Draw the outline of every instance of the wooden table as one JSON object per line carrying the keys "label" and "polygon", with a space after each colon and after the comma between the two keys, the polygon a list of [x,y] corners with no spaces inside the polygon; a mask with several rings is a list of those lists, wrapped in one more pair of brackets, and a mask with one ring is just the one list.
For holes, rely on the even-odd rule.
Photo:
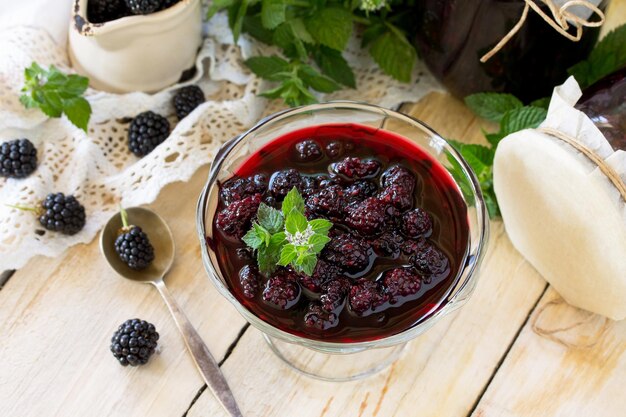
{"label": "wooden table", "polygon": [[[195,202],[208,172],[204,167],[187,183],[173,184],[164,189],[153,207],[170,223],[175,236],[178,257],[166,283],[217,358],[245,416],[309,417],[414,416],[626,416],[626,322],[609,322],[561,303],[558,295],[513,248],[500,221],[492,222],[489,248],[475,294],[464,307],[409,344],[403,358],[376,376],[352,383],[326,383],[304,377],[288,369],[266,346],[259,331],[253,329],[213,287],[202,268],[195,226]],[[37,258],[11,277],[0,291],[0,417],[163,416],[221,416],[225,415],[198,375],[164,303],[153,288],[122,279],[109,269],[95,242],[73,248],[57,259]],[[485,123],[476,119],[462,103],[444,94],[431,94],[419,103],[404,108],[446,136],[470,142],[483,141],[480,129]],[[119,367],[109,351],[110,335],[123,320],[137,316],[155,323],[161,335],[159,351],[144,368]],[[548,331],[577,325],[548,337],[533,330],[533,323]]]}

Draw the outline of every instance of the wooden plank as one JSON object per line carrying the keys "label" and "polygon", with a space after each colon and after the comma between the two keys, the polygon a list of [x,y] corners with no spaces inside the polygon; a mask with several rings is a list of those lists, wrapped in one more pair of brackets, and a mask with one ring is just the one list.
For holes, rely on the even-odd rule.
{"label": "wooden plank", "polygon": [[[318,381],[301,375],[291,370],[276,357],[265,344],[259,331],[252,328],[247,331],[223,366],[226,376],[232,383],[235,395],[245,415],[264,416],[414,416],[465,416],[470,412],[512,341],[547,285],[512,247],[500,222],[493,222],[489,249],[475,294],[465,307],[442,320],[430,330],[410,343],[406,354],[394,366],[376,376],[361,381],[337,384]],[[444,94],[433,94],[411,109],[411,113],[440,131],[441,135],[472,141],[481,140],[479,125],[468,110],[458,101]],[[221,415],[211,395],[205,391],[190,410],[189,417]]]}
{"label": "wooden plank", "polygon": [[[4,358],[0,371],[0,416],[8,416],[168,416],[182,416],[203,383],[192,362],[165,305],[152,287],[125,280],[109,269],[99,251],[98,244],[96,240],[90,244],[73,248],[64,256],[56,259],[38,258],[16,273],[0,292],[0,357]],[[205,274],[201,261],[195,226],[195,203],[208,172],[207,168],[200,170],[187,184],[177,183],[166,187],[153,207],[169,222],[175,237],[177,252],[175,266],[165,281],[174,296],[182,306],[217,359],[221,359],[245,322],[216,291]],[[136,316],[153,322],[160,334],[160,351],[147,366],[140,368],[125,368],[117,364],[109,350],[109,340],[116,327],[125,320]]]}
{"label": "wooden plank", "polygon": [[[626,398],[623,393],[626,386],[626,321],[608,321],[599,316],[589,314],[564,303],[551,287],[542,298],[537,310],[522,332],[473,414],[474,417],[548,416],[573,416],[577,417],[622,416],[626,415]],[[553,330],[566,328],[578,323],[574,328],[554,333],[555,340],[539,335],[531,328],[535,319],[542,330]]]}

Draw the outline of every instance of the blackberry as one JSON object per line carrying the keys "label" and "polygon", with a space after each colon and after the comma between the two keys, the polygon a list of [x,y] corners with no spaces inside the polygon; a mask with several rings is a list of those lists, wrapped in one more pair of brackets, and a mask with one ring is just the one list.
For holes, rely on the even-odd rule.
{"label": "blackberry", "polygon": [[295,187],[299,189],[301,185],[302,178],[299,172],[294,169],[286,169],[288,170],[277,171],[271,176],[269,184],[269,189],[273,196],[282,200],[286,196],[289,191]]}
{"label": "blackberry", "polygon": [[419,249],[416,254],[411,257],[411,260],[416,269],[422,273],[429,276],[429,278],[433,276],[447,274],[449,271],[449,261],[446,255],[439,249],[433,245],[425,242]]}
{"label": "blackberry", "polygon": [[421,277],[415,268],[410,267],[408,268],[402,267],[400,268],[394,268],[385,272],[382,279],[382,285],[385,291],[390,297],[390,301],[393,303],[397,302],[397,297],[404,297],[416,294],[419,290],[421,286]]}
{"label": "blackberry", "polygon": [[264,194],[268,185],[267,176],[260,174],[259,174],[245,178],[235,176],[223,183],[220,188],[220,197],[225,204],[228,205],[234,202],[256,194]]}
{"label": "blackberry", "polygon": [[342,161],[332,164],[332,169],[338,174],[340,174],[349,179],[371,178],[377,175],[382,163],[376,160],[362,160],[357,157],[345,157]]}
{"label": "blackberry", "polygon": [[144,15],[152,13],[160,9],[161,7],[162,0],[125,0],[127,6],[131,13],[137,15]]}
{"label": "blackberry", "polygon": [[413,205],[413,190],[398,184],[392,184],[385,188],[378,194],[377,198],[391,205],[400,210],[406,210],[410,209]]}
{"label": "blackberry", "polygon": [[327,330],[334,327],[338,325],[338,319],[337,315],[333,312],[326,311],[317,303],[314,302],[309,304],[308,309],[304,316],[304,322],[305,326],[322,331]]}
{"label": "blackberry", "polygon": [[146,111],[136,116],[131,122],[128,133],[128,142],[129,150],[138,157],[143,157],[151,152],[169,136],[170,130],[170,126],[167,119],[151,111]]}
{"label": "blackberry", "polygon": [[288,270],[282,270],[270,278],[267,283],[262,295],[264,301],[271,306],[278,309],[285,310],[293,306],[298,302],[300,294],[300,289],[296,281],[296,274]]}
{"label": "blackberry", "polygon": [[319,145],[316,141],[312,140],[305,140],[300,142],[295,145],[296,157],[299,161],[304,162],[313,162],[319,160],[323,156],[322,151]]}
{"label": "blackberry", "polygon": [[87,17],[90,23],[102,23],[118,19],[129,14],[126,4],[124,0],[88,0],[87,7]]}
{"label": "blackberry", "polygon": [[85,209],[73,195],[66,196],[62,193],[53,193],[46,196],[41,205],[42,210],[39,216],[39,221],[42,226],[48,230],[62,233],[68,235],[73,235],[82,230],[86,222]]}
{"label": "blackberry", "polygon": [[322,257],[329,262],[348,272],[353,274],[361,272],[367,268],[369,264],[369,259],[371,248],[368,243],[359,239],[348,233],[344,233],[339,235],[332,237],[330,242],[324,248],[322,252]]}
{"label": "blackberry", "polygon": [[371,245],[374,251],[378,256],[396,259],[400,254],[401,249],[404,242],[403,237],[399,233],[395,232],[385,232],[380,236],[370,242]]}
{"label": "blackberry", "polygon": [[345,220],[346,224],[354,230],[358,231],[362,235],[368,236],[377,234],[381,232],[388,216],[389,205],[386,203],[371,196],[362,202],[348,208],[348,215]]}
{"label": "blackberry", "polygon": [[308,209],[317,215],[326,216],[333,218],[343,217],[344,212],[347,204],[345,197],[343,188],[338,185],[332,185],[315,193],[308,197],[305,204]]}
{"label": "blackberry", "polygon": [[300,285],[313,293],[320,293],[323,284],[335,278],[339,273],[339,269],[334,265],[328,263],[321,259],[318,259],[312,275],[308,276],[304,274],[298,274],[298,280]]}
{"label": "blackberry", "polygon": [[417,208],[405,213],[402,217],[401,230],[406,236],[411,238],[428,237],[432,232],[432,221],[430,215],[424,210],[420,208]]}
{"label": "blackberry", "polygon": [[338,141],[332,141],[327,144],[325,148],[326,150],[326,154],[331,158],[336,158],[342,156],[344,152],[344,147],[342,142]]}
{"label": "blackberry", "polygon": [[377,283],[366,278],[362,278],[350,287],[349,296],[349,304],[351,309],[360,316],[368,312],[372,312],[389,300],[389,295],[383,292]]}
{"label": "blackberry", "polygon": [[378,190],[378,187],[371,181],[365,180],[357,181],[345,189],[345,193],[346,197],[351,203],[356,202],[360,202],[366,199],[366,198],[374,196]]}
{"label": "blackberry", "polygon": [[138,226],[128,224],[127,215],[125,210],[121,208],[121,214],[123,226],[115,242],[115,251],[123,262],[132,269],[137,270],[142,270],[148,267],[155,257],[154,253],[154,249],[146,233]]}
{"label": "blackberry", "polygon": [[253,265],[245,265],[239,272],[239,278],[241,286],[242,287],[244,296],[248,298],[254,298],[258,292],[260,287],[260,277],[259,272],[257,267]]}
{"label": "blackberry", "polygon": [[146,321],[135,318],[125,321],[112,336],[110,349],[114,356],[122,366],[136,366],[146,364],[155,350],[159,336],[154,325]]}
{"label": "blackberry", "polygon": [[0,176],[11,178],[23,178],[27,177],[35,171],[37,167],[37,151],[33,144],[27,139],[17,139],[0,144]]}
{"label": "blackberry", "polygon": [[181,120],[190,114],[196,107],[205,102],[205,97],[203,92],[197,85],[191,85],[182,88],[177,91],[172,100],[178,119]]}
{"label": "blackberry", "polygon": [[224,209],[218,213],[216,221],[216,227],[226,235],[232,237],[239,238],[243,237],[246,232],[250,227],[252,219],[256,214],[261,201],[261,194],[254,194],[256,195],[246,197],[241,200],[233,202]]}
{"label": "blackberry", "polygon": [[350,281],[345,277],[341,276],[329,281],[323,285],[323,291],[321,294],[319,299],[323,309],[327,311],[334,311],[340,307],[341,307],[350,288]]}
{"label": "blackberry", "polygon": [[303,197],[307,198],[320,190],[320,183],[325,177],[302,176],[302,179],[300,187],[300,191]]}
{"label": "blackberry", "polygon": [[399,165],[394,165],[386,170],[381,177],[381,183],[384,188],[389,187],[393,185],[397,185],[402,187],[406,189],[411,195],[415,189],[416,181],[415,176],[411,171],[404,167]]}

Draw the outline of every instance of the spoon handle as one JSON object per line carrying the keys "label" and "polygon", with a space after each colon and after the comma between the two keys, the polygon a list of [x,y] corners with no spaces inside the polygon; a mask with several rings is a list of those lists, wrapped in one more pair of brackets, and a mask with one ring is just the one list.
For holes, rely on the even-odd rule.
{"label": "spoon handle", "polygon": [[187,347],[196,365],[208,387],[231,417],[243,417],[237,405],[234,397],[217,363],[209,351],[207,347],[189,320],[171,294],[162,280],[152,281],[167,305],[173,317]]}

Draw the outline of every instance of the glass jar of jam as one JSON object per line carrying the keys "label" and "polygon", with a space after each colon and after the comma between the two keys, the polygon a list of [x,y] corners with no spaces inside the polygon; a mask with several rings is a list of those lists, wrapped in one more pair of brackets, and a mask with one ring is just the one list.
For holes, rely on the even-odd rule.
{"label": "glass jar of jam", "polygon": [[[597,39],[599,32],[599,27],[585,27],[580,41],[574,42],[561,35],[533,10],[529,10],[527,18],[519,30],[504,46],[501,50],[484,63],[480,63],[480,58],[492,49],[520,20],[526,4],[525,0],[419,0],[416,6],[416,20],[417,32],[415,44],[421,57],[436,77],[456,96],[463,97],[476,92],[493,91],[511,93],[525,101],[549,96],[553,88],[567,78],[567,69],[587,56]],[[586,9],[581,17],[593,21],[599,18]],[[609,0],[603,0],[597,5],[601,10],[605,10]],[[542,2],[536,1],[547,14],[551,16],[549,9]]]}

